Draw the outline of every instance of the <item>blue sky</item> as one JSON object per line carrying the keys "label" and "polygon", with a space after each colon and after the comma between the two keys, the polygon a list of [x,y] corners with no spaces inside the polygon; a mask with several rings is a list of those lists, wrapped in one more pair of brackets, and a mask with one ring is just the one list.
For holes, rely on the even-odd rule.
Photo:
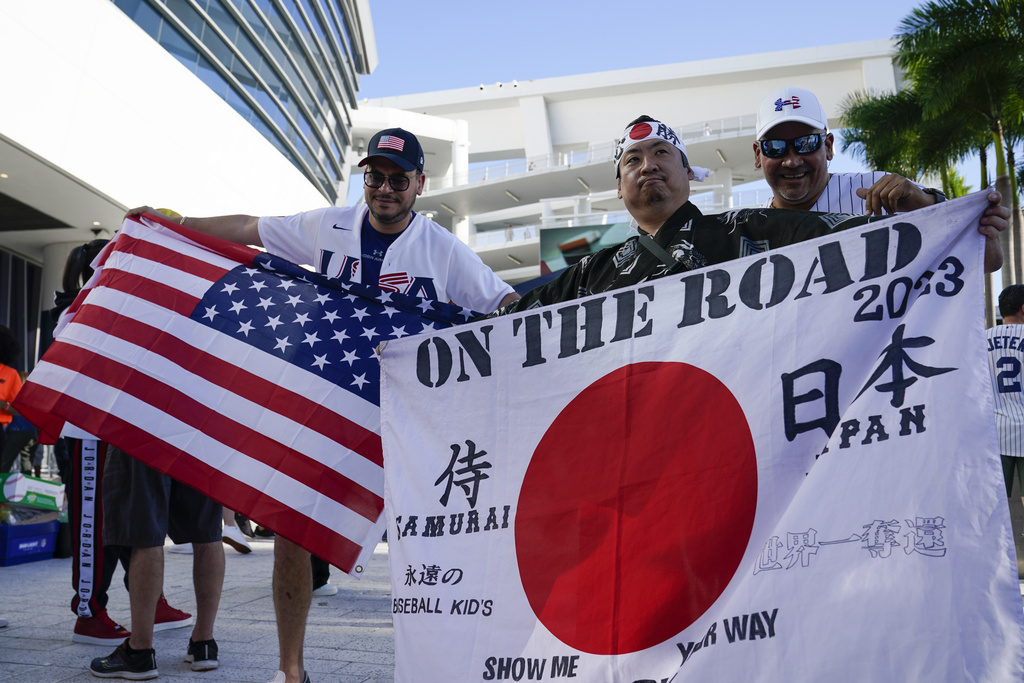
{"label": "blue sky", "polygon": [[[726,0],[702,3],[658,0],[630,3],[619,0],[484,2],[479,0],[393,1],[369,0],[380,62],[374,73],[360,78],[359,99],[380,97],[586,73],[889,38],[895,35],[902,20],[923,3],[903,0],[861,0],[852,6],[848,3],[797,1],[778,3]],[[869,170],[858,160],[841,152],[837,138],[837,156],[830,167],[835,171]],[[964,171],[970,183],[977,187],[977,163],[969,163]]]}
{"label": "blue sky", "polygon": [[703,3],[655,0],[633,3],[620,0],[487,2],[479,0],[391,1],[371,0],[371,10],[380,62],[374,73],[360,79],[360,97],[377,97],[569,75],[893,37],[901,20],[922,3],[899,0],[862,0],[854,4],[799,0],[783,3],[724,0]]}

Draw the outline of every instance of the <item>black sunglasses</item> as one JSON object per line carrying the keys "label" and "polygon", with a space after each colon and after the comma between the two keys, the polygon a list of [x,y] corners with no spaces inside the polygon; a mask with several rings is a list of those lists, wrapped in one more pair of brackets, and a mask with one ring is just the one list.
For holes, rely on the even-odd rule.
{"label": "black sunglasses", "polygon": [[397,192],[401,192],[407,190],[410,185],[411,180],[409,176],[404,174],[385,175],[375,171],[366,170],[364,174],[364,184],[371,189],[376,189],[381,187],[386,180],[392,189]]}
{"label": "black sunglasses", "polygon": [[796,153],[800,155],[811,154],[820,148],[827,133],[814,133],[791,139],[777,139],[759,140],[760,149],[763,155],[770,158],[779,158],[786,155],[788,147],[792,146]]}

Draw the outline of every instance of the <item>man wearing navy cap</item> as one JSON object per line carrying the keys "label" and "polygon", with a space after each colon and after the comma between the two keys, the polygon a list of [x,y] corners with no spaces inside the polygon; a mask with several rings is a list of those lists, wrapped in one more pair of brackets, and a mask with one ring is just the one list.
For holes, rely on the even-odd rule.
{"label": "man wearing navy cap", "polygon": [[[422,193],[425,184],[423,150],[415,135],[400,128],[382,130],[371,138],[366,156],[358,165],[364,169],[364,204],[351,207],[329,207],[283,217],[236,215],[204,218],[184,217],[178,222],[192,229],[243,244],[261,246],[269,252],[299,264],[309,264],[326,277],[379,286],[383,290],[405,293],[489,313],[520,298],[513,289],[494,274],[466,244],[440,225],[413,211],[416,196]],[[302,659],[305,625],[313,591],[309,552],[279,536],[275,542],[273,590],[280,651],[280,669],[270,683],[302,683],[309,680]],[[149,206],[132,209],[127,215],[159,214]]]}
{"label": "man wearing navy cap", "polygon": [[[238,243],[265,247],[267,251],[296,263],[312,265],[318,272],[331,278],[377,285],[382,289],[455,304],[486,313],[517,299],[515,292],[482,263],[473,251],[446,229],[412,210],[416,196],[422,193],[425,184],[423,150],[415,135],[400,128],[382,130],[371,138],[366,157],[358,165],[364,169],[364,204],[350,207],[326,207],[289,216],[263,216],[235,215],[203,218],[185,217],[178,220],[182,225]],[[129,210],[128,215],[157,212],[149,206]]]}
{"label": "man wearing navy cap", "polygon": [[[423,151],[416,137],[399,128],[380,131],[371,138],[367,157],[358,164],[367,169],[364,178],[366,204],[370,207],[371,222],[378,231],[389,233],[401,232],[410,223],[415,196],[422,194],[425,178],[422,172],[424,159]],[[389,178],[388,187],[393,193],[384,188],[384,177]],[[414,184],[414,192],[405,192]],[[411,179],[405,174],[415,172]]]}

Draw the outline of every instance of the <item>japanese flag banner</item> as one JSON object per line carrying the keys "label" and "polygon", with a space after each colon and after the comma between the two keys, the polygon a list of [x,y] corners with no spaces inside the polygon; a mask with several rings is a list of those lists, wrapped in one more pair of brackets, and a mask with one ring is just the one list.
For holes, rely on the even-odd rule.
{"label": "japanese flag banner", "polygon": [[984,193],[842,231],[798,245],[577,300],[387,343],[382,355],[382,418],[397,682],[582,680],[590,683],[692,681],[1007,681],[1024,677],[1024,620],[996,437],[983,320],[983,239],[976,227],[987,202]]}
{"label": "japanese flag banner", "polygon": [[190,230],[154,216],[129,218],[93,264],[96,272],[59,322],[56,338],[16,398],[15,406],[42,431],[56,438],[67,421],[293,541],[354,576],[358,576],[380,538],[384,487],[379,422],[379,366],[374,347],[384,340],[465,321],[472,313],[449,305],[326,278],[277,257]]}

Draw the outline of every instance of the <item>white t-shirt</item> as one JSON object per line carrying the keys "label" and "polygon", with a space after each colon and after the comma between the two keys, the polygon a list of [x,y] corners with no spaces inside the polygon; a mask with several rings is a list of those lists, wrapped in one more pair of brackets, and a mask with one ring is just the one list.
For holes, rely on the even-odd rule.
{"label": "white t-shirt", "polygon": [[[379,286],[383,289],[454,304],[483,313],[495,311],[502,299],[514,290],[490,270],[471,249],[443,227],[419,214],[415,214],[413,220],[388,249],[381,265]],[[307,264],[323,275],[344,281],[361,282],[362,270],[359,263],[362,257],[361,228],[369,207],[360,205],[352,207],[329,207],[284,217],[260,217],[259,232],[264,246],[269,252],[299,264]]]}
{"label": "white t-shirt", "polygon": [[989,364],[992,373],[996,423],[999,437],[1001,455],[1024,457],[1024,376],[1021,371],[1024,366],[1024,324],[1008,324],[993,327],[986,332]]}

